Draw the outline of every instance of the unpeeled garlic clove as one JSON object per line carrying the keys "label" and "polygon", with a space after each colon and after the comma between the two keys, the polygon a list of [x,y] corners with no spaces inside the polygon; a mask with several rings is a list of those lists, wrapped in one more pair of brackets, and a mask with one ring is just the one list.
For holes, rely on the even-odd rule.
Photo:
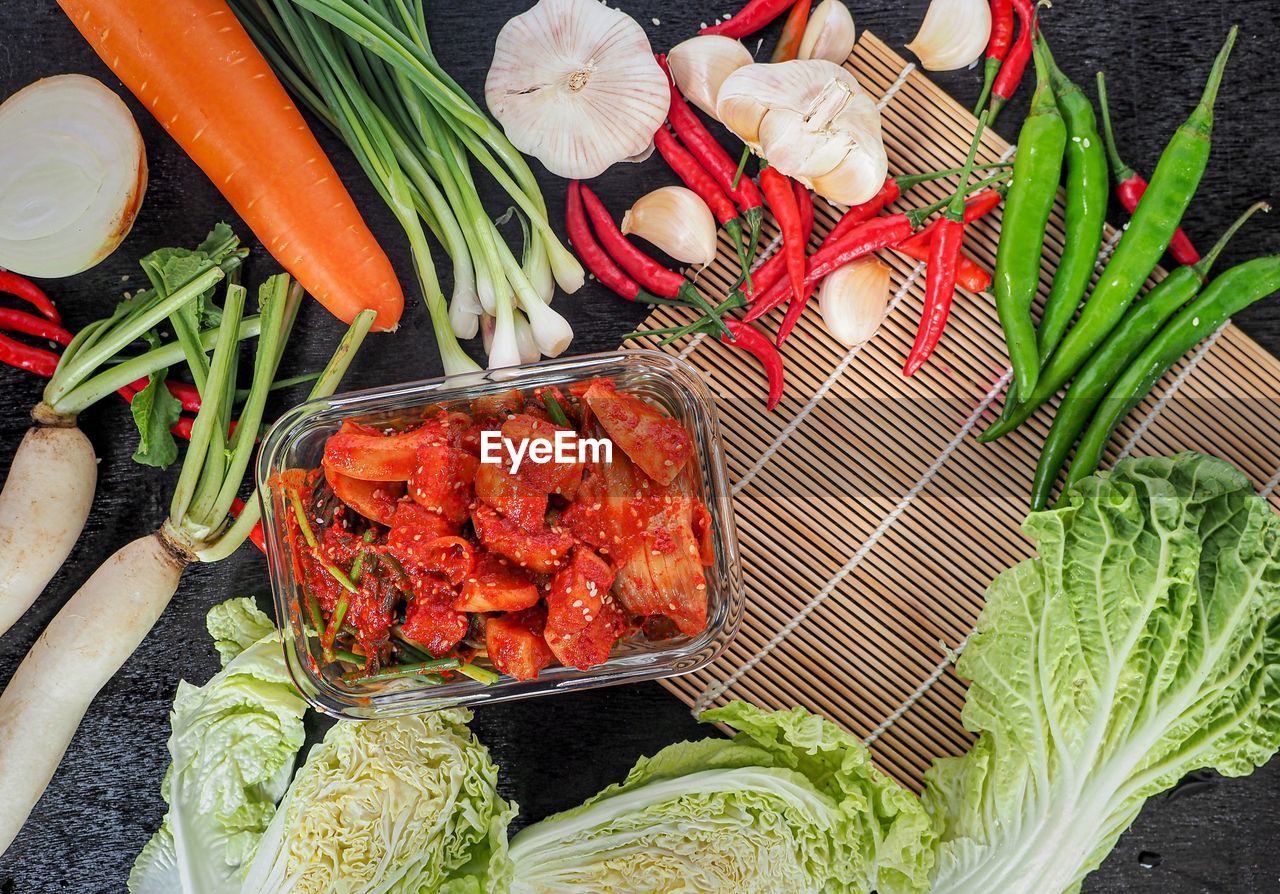
{"label": "unpeeled garlic clove", "polygon": [[801,42],[798,54],[799,59],[821,59],[842,65],[852,52],[856,42],[856,31],[852,14],[843,0],[823,0],[812,12]]}
{"label": "unpeeled garlic clove", "polygon": [[595,0],[541,0],[532,9],[509,20],[499,33],[485,88],[488,107],[516,148],[539,159],[552,173],[571,179],[591,179],[613,165],[649,151],[654,133],[666,118],[671,96],[666,75],[658,66],[643,28],[630,17]]}
{"label": "unpeeled garlic clove", "polygon": [[637,236],[649,242],[671,257],[683,263],[705,267],[715,259],[717,248],[717,226],[712,212],[699,196],[685,187],[671,186],[658,189],[640,198],[624,215],[621,227],[623,233]]}
{"label": "unpeeled garlic clove", "polygon": [[740,41],[721,35],[699,35],[682,42],[669,51],[667,60],[673,79],[683,95],[709,116],[716,118],[716,101],[721,86],[725,79],[735,71],[754,62],[750,52]]}
{"label": "unpeeled garlic clove", "polygon": [[966,68],[977,62],[989,41],[992,23],[989,0],[932,0],[918,33],[913,41],[906,47],[918,57],[923,68],[934,71],[944,71]]}
{"label": "unpeeled garlic clove", "polygon": [[890,268],[876,257],[867,256],[844,265],[831,273],[824,281],[819,291],[819,307],[824,324],[835,339],[848,348],[868,341],[876,332],[884,319],[889,299],[890,283]]}

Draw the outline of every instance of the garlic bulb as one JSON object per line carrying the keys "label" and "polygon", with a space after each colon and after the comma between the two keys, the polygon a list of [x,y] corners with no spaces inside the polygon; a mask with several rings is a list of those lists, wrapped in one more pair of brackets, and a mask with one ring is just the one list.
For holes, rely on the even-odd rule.
{"label": "garlic bulb", "polygon": [[716,117],[716,99],[723,82],[731,73],[754,62],[751,52],[739,41],[722,35],[699,35],[680,43],[668,53],[667,60],[673,79],[683,95],[712,118]]}
{"label": "garlic bulb", "polygon": [[819,292],[819,308],[825,325],[835,339],[845,346],[850,347],[866,342],[875,334],[884,319],[890,291],[890,268],[874,256],[867,256],[844,265],[833,272],[824,280]]}
{"label": "garlic bulb", "polygon": [[670,97],[668,81],[655,60],[645,31],[630,17],[595,0],[541,0],[532,9],[509,20],[499,33],[485,91],[488,107],[516,148],[539,159],[551,173],[568,178],[589,180],[612,165],[649,151],[654,133],[666,118]]}
{"label": "garlic bulb", "polygon": [[717,247],[717,226],[713,215],[706,203],[696,194],[685,187],[670,186],[655,190],[637,200],[624,216],[621,227],[623,233],[636,236],[649,242],[673,258],[683,263],[705,267],[715,259]]}
{"label": "garlic bulb", "polygon": [[913,41],[906,46],[919,58],[923,68],[934,71],[942,71],[966,68],[977,62],[989,41],[992,23],[989,0],[932,0],[918,33]]}
{"label": "garlic bulb", "polygon": [[751,64],[731,74],[722,85],[717,102],[718,118],[735,134],[767,159],[769,164],[832,201],[852,205],[869,200],[882,186],[888,166],[882,138],[879,111],[851,72],[827,60],[812,59],[772,64]]}
{"label": "garlic bulb", "polygon": [[823,59],[838,64],[843,64],[852,52],[856,42],[856,31],[852,14],[843,0],[823,0],[812,12],[801,42],[798,54],[799,59]]}

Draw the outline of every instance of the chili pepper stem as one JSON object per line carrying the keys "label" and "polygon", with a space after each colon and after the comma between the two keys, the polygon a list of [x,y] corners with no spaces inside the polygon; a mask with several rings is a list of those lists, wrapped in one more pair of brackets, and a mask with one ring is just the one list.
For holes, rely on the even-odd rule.
{"label": "chili pepper stem", "polygon": [[[934,181],[962,173],[963,167],[952,168],[919,174],[905,175],[893,178],[900,191],[904,193],[923,183]],[[974,164],[972,171],[986,170],[1007,169],[1012,167],[1013,163],[1009,161],[978,164]]]}
{"label": "chili pepper stem", "polygon": [[750,147],[744,145],[736,171],[731,183],[731,189],[736,190],[744,174],[746,166],[749,160],[751,153]]}
{"label": "chili pepper stem", "polygon": [[1113,176],[1118,184],[1135,177],[1136,171],[1125,163],[1119,154],[1114,136],[1104,72],[1100,71],[1096,73],[1096,80],[1103,127],[1103,133],[1104,141]]}
{"label": "chili pepper stem", "polygon": [[1259,212],[1269,213],[1273,208],[1267,201],[1258,201],[1245,210],[1220,237],[1211,249],[1195,264],[1190,266],[1202,281],[1206,278],[1222,252],[1241,227],[1253,216]]}
{"label": "chili pepper stem", "polygon": [[985,63],[984,82],[979,98],[972,113],[976,116],[983,110],[987,103],[996,78],[1002,65],[1002,60],[994,58],[987,58]]}
{"label": "chili pepper stem", "polygon": [[745,235],[740,221],[735,218],[724,223],[724,228],[735,248],[741,268],[742,274],[739,284],[745,284],[749,288],[753,288],[751,272],[751,260],[748,256],[744,239]]}

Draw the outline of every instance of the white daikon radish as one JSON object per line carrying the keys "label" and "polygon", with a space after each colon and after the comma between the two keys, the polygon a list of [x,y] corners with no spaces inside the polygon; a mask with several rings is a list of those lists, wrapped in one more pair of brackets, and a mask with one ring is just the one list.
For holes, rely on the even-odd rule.
{"label": "white daikon radish", "polygon": [[73,422],[70,426],[37,424],[27,431],[16,453],[0,495],[0,635],[7,631],[35,601],[74,547],[88,517],[96,485],[97,463],[92,444]]}
{"label": "white daikon radish", "polygon": [[158,532],[136,540],[110,556],[57,614],[18,667],[0,699],[0,796],[6,808],[0,812],[0,853],[9,847],[52,777],[91,701],[142,641],[172,597],[189,558],[180,554]]}
{"label": "white daikon radish", "polygon": [[[184,569],[193,561],[210,562],[227,557],[243,544],[260,518],[260,502],[252,499],[233,519],[232,507],[255,449],[266,401],[303,294],[285,275],[270,278],[259,293],[260,327],[252,382],[233,433],[227,432],[225,412],[233,400],[236,386],[235,370],[246,289],[235,282],[228,286],[201,405],[171,504],[169,518],[158,532],[134,541],[109,558],[54,617],[0,696],[0,842],[0,854],[12,843],[54,774],[92,700],[140,644],[173,597]],[[375,312],[367,310],[358,315],[313,388],[311,397],[332,395],[373,321]]]}

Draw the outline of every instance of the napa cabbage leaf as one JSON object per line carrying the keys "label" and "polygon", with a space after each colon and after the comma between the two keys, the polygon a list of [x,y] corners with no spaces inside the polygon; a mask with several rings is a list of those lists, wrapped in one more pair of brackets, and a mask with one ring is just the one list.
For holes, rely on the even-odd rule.
{"label": "napa cabbage leaf", "polygon": [[1039,556],[1013,567],[992,582],[977,628],[956,669],[972,681],[962,716],[968,730],[981,734],[969,754],[940,761],[928,776],[924,799],[940,838],[932,894],[1059,894],[1079,891],[1082,879],[1102,862],[1149,797],[1172,786],[1188,772],[1209,767],[1231,777],[1247,774],[1276,753],[1280,736],[1280,520],[1242,474],[1220,460],[1194,454],[1135,459],[1079,483],[1053,510],[1031,514],[1023,528],[1038,544]]}
{"label": "napa cabbage leaf", "polygon": [[511,841],[512,894],[657,894],[674,891],[737,894],[839,894],[877,890],[883,894],[923,891],[928,881],[931,831],[919,800],[874,769],[863,743],[837,727],[799,708],[772,713],[738,701],[703,715],[706,721],[725,723],[738,731],[734,738],[681,743],[641,760],[622,783],[608,788],[579,807],[548,818],[523,830]]}
{"label": "napa cabbage leaf", "polygon": [[307,706],[295,690],[285,667],[281,644],[272,622],[248,599],[235,599],[212,609],[206,625],[218,644],[224,668],[202,687],[180,681],[171,716],[171,734],[167,744],[172,762],[161,788],[169,809],[160,828],[137,857],[128,882],[130,894],[232,894],[239,891],[243,871],[289,783],[304,736],[302,717]]}

